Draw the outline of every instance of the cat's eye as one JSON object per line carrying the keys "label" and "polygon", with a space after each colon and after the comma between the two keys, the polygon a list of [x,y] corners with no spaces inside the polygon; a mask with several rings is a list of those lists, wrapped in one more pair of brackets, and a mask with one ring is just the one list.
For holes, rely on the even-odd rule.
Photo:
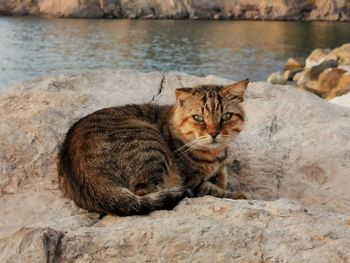
{"label": "cat's eye", "polygon": [[203,122],[204,120],[204,118],[202,116],[198,115],[194,115],[192,116],[195,121],[199,122]]}
{"label": "cat's eye", "polygon": [[226,114],[222,115],[222,120],[225,121],[226,121],[232,118],[233,114],[231,113],[224,113]]}

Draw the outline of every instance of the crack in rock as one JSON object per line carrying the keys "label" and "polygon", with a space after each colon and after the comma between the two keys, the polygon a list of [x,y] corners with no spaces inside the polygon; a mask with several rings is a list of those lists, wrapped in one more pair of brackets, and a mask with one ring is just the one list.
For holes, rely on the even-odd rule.
{"label": "crack in rock", "polygon": [[157,93],[152,97],[151,102],[152,103],[154,103],[156,98],[160,95],[163,89],[163,84],[165,80],[165,76],[166,78],[165,74],[162,74],[162,79],[161,79],[159,88]]}
{"label": "crack in rock", "polygon": [[181,80],[181,77],[178,75],[176,75],[177,80],[178,80],[181,87],[182,88],[184,88],[183,84]]}

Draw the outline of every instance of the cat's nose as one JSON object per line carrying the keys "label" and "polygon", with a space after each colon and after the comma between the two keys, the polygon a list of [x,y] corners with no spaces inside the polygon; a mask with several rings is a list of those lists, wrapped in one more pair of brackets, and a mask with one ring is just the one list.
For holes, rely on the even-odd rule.
{"label": "cat's nose", "polygon": [[214,140],[218,135],[220,133],[217,131],[212,131],[214,132],[209,132],[209,133]]}

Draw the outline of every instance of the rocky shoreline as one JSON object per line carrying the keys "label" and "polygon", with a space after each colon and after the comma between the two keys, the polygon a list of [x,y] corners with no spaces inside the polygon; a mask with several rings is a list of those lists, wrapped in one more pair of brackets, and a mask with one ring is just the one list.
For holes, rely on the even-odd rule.
{"label": "rocky shoreline", "polygon": [[243,188],[251,192],[255,200],[232,200],[209,197],[185,199],[173,211],[156,211],[146,216],[119,217],[107,216],[101,219],[97,214],[87,212],[77,207],[58,190],[56,160],[57,151],[69,126],[83,116],[100,108],[130,103],[141,103],[150,102],[165,104],[174,103],[174,89],[180,87],[191,87],[202,84],[225,84],[233,81],[213,76],[203,78],[181,73],[174,73],[123,71],[108,71],[39,79],[21,83],[0,93],[0,174],[0,262],[230,262],[348,262],[350,258],[350,173],[350,108],[335,105],[308,92],[283,86],[277,86],[262,82],[249,84],[243,105],[247,118],[243,131],[231,146],[234,153],[231,170],[231,184],[234,189]]}
{"label": "rocky shoreline", "polygon": [[149,0],[72,0],[64,0],[60,1],[54,0],[39,0],[35,1],[15,0],[0,0],[0,15],[26,15],[80,18],[121,18],[164,19],[220,19],[275,20],[338,21],[350,21],[350,2],[343,0],[280,0],[276,1],[244,0]]}
{"label": "rocky shoreline", "polygon": [[292,85],[304,90],[306,90],[318,96],[328,100],[350,93],[350,42],[339,47],[332,50],[319,48],[312,51],[310,55],[304,60],[293,58],[289,58],[286,63],[283,72],[277,72],[273,73],[268,77],[267,82],[280,85]]}

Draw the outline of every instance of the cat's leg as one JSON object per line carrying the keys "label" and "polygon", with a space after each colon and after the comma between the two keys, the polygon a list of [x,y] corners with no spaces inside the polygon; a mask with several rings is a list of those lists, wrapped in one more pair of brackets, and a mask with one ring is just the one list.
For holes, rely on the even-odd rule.
{"label": "cat's leg", "polygon": [[201,183],[196,192],[196,196],[200,197],[202,196],[209,195],[220,198],[240,199],[250,199],[248,194],[244,192],[231,192],[220,188],[216,185],[208,181]]}
{"label": "cat's leg", "polygon": [[[169,189],[175,187],[183,187],[183,183],[182,178],[175,169],[169,168],[168,172],[163,174],[159,174],[157,177],[155,173],[150,172],[150,174],[146,173],[133,177],[130,181],[129,189],[135,194],[139,196],[143,196],[152,193],[160,191],[163,189]],[[152,173],[153,177],[149,175]]]}
{"label": "cat's leg", "polygon": [[203,180],[203,176],[199,174],[192,174],[188,179],[187,177],[186,183],[187,184],[185,184],[187,188],[191,189],[193,191],[196,189],[202,184]]}
{"label": "cat's leg", "polygon": [[211,178],[210,181],[211,182],[217,186],[221,189],[226,190],[227,188],[228,181],[228,177],[226,169],[226,166],[225,166],[217,172],[214,177]]}
{"label": "cat's leg", "polygon": [[210,182],[206,182],[201,185],[199,193],[202,195],[200,196],[206,195],[210,195],[221,198],[242,199],[251,199],[251,197],[249,193],[243,192],[233,192],[227,191],[228,179],[227,169],[225,165],[215,174],[215,176],[210,179]]}

